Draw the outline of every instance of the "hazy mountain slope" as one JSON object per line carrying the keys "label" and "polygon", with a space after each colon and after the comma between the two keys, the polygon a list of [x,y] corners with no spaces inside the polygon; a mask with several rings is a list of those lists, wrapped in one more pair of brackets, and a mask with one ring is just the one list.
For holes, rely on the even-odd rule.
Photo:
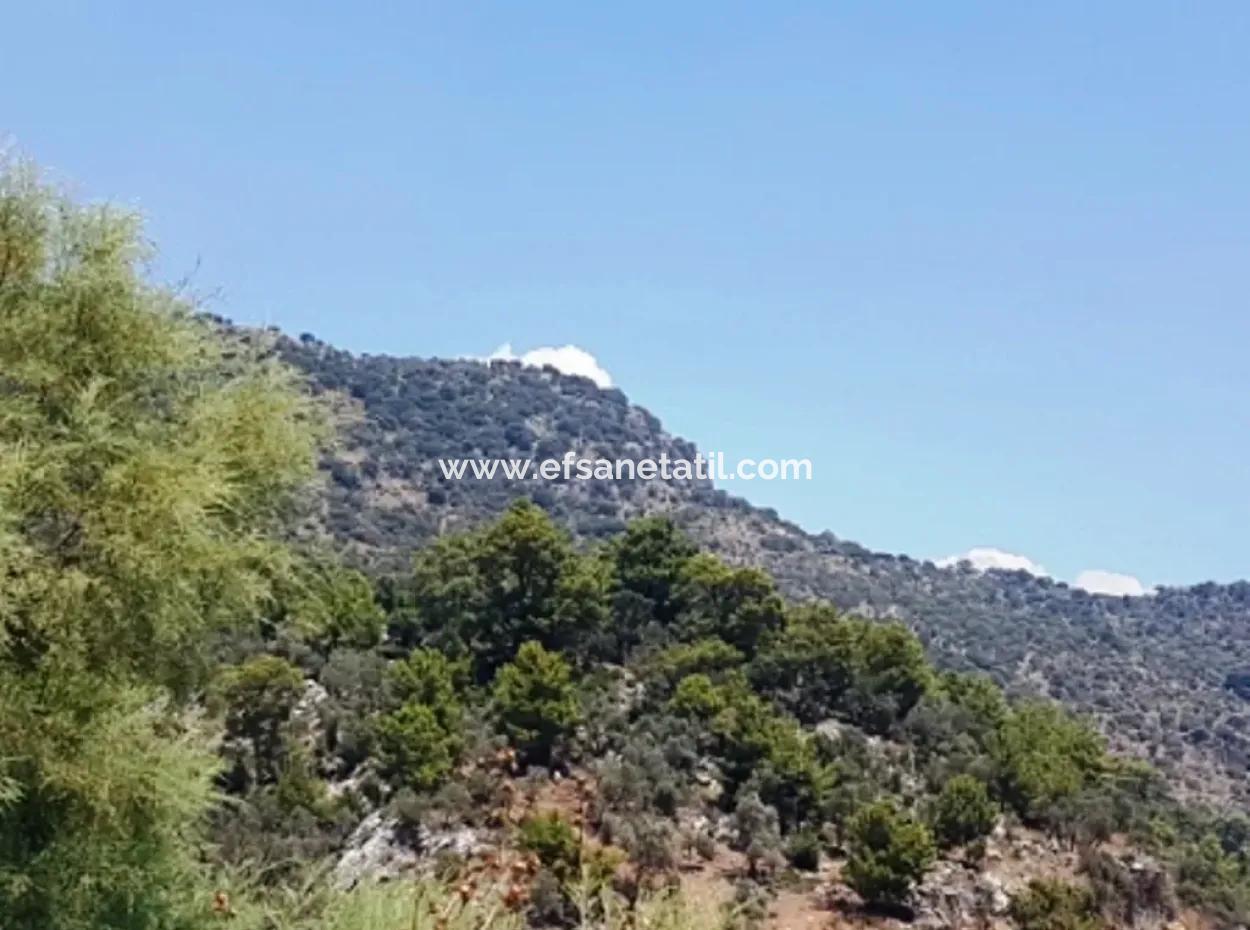
{"label": "hazy mountain slope", "polygon": [[328,531],[378,568],[400,568],[412,549],[443,530],[488,519],[515,497],[528,494],[584,538],[611,533],[630,517],[651,510],[672,510],[698,540],[733,559],[764,564],[793,597],[821,597],[865,613],[900,615],[919,632],[942,665],[987,671],[1015,690],[1048,694],[1101,719],[1117,746],[1139,752],[1172,773],[1191,794],[1245,800],[1250,721],[1244,701],[1224,687],[1227,676],[1250,666],[1250,583],[1170,589],[1147,599],[1098,596],[1026,574],[943,569],[902,556],[873,553],[827,533],[816,536],[701,482],[511,481],[444,481],[435,460],[440,457],[559,457],[572,448],[579,456],[632,457],[692,457],[694,445],[665,433],[657,419],[615,390],[600,390],[587,380],[507,363],[356,357],[306,337],[280,343],[284,357],[307,372],[315,389],[342,397],[344,446],[324,463],[328,478],[321,520]]}

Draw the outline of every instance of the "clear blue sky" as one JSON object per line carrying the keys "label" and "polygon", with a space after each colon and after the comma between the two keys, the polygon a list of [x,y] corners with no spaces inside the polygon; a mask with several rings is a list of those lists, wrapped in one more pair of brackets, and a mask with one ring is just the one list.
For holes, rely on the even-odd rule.
{"label": "clear blue sky", "polygon": [[1025,554],[1064,579],[1090,567],[1134,573],[1150,584],[1250,576],[1250,5],[1243,3],[404,3],[386,12],[320,3],[70,4],[49,0],[6,10],[0,131],[90,196],[120,199],[147,212],[166,278],[191,272],[222,314],[313,333],[352,350],[425,355],[484,354],[507,340],[519,349],[575,343],[594,353],[631,398],[658,413],[670,429],[729,455],[809,456],[818,481],[736,487],[798,522],[879,548],[933,558],[983,544]]}

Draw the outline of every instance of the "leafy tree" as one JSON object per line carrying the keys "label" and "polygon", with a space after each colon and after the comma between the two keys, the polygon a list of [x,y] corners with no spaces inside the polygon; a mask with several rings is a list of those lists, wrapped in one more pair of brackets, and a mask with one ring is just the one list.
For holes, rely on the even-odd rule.
{"label": "leafy tree", "polygon": [[395,704],[418,703],[430,707],[441,724],[454,731],[462,726],[463,704],[460,696],[467,679],[466,662],[452,660],[438,650],[419,648],[412,651],[407,658],[391,664],[386,673],[386,687],[389,699]]}
{"label": "leafy tree", "polygon": [[1001,689],[990,679],[985,676],[947,672],[940,676],[935,689],[938,695],[962,711],[965,727],[982,740],[1005,722],[1009,714],[1010,709]]}
{"label": "leafy tree", "polygon": [[618,591],[629,599],[639,599],[644,605],[644,612],[662,626],[670,626],[676,618],[678,605],[675,593],[684,565],[697,551],[697,547],[666,517],[644,517],[630,523],[623,534],[614,539],[609,547],[609,555],[613,563]]}
{"label": "leafy tree", "polygon": [[714,683],[708,675],[703,673],[697,673],[686,676],[679,681],[669,705],[671,709],[678,713],[708,719],[714,718],[727,708],[729,698],[727,689]]}
{"label": "leafy tree", "polygon": [[428,705],[410,701],[396,710],[380,716],[375,724],[376,736],[384,771],[396,781],[418,790],[427,790],[436,786],[452,771],[462,744],[460,732],[451,731],[441,722],[435,709]]}
{"label": "leafy tree", "polygon": [[787,826],[797,825],[819,806],[832,785],[832,771],[817,758],[814,743],[792,719],[782,716],[766,701],[753,692],[740,676],[717,685],[705,674],[693,674],[681,680],[669,705],[675,712],[701,719],[715,743],[714,751],[724,762],[729,783],[735,788],[752,778],[760,796],[776,807]]}
{"label": "leafy tree", "polygon": [[761,636],[781,626],[784,604],[770,576],[758,569],[731,567],[709,553],[700,553],[685,561],[678,577],[676,595],[680,608],[677,625],[683,640],[718,637],[749,655],[753,654]]}
{"label": "leafy tree", "polygon": [[528,761],[544,764],[549,761],[556,741],[578,721],[580,714],[568,663],[560,654],[546,650],[538,642],[527,642],[520,647],[514,660],[499,670],[493,686],[493,698],[500,725],[512,744],[521,751]]}
{"label": "leafy tree", "polygon": [[808,829],[793,833],[787,840],[785,847],[785,855],[793,867],[805,871],[815,871],[819,868],[822,845],[818,834],[813,830]]}
{"label": "leafy tree", "polygon": [[848,857],[845,872],[848,883],[867,902],[880,905],[905,905],[915,884],[919,882],[933,861],[935,852],[932,838],[926,826],[900,811],[891,801],[881,801],[863,808],[850,822],[847,835]]}
{"label": "leafy tree", "polygon": [[566,533],[556,528],[544,511],[531,502],[522,500],[515,503],[483,535],[478,569],[485,585],[488,615],[484,619],[475,643],[476,649],[496,653],[501,649],[507,650],[499,659],[506,660],[520,643],[530,639],[546,640],[552,646],[551,637],[560,605],[561,580],[572,558],[571,545]]}
{"label": "leafy tree", "polygon": [[779,859],[781,846],[781,834],[777,810],[763,802],[757,794],[744,793],[738,800],[734,810],[732,822],[735,833],[734,846],[747,856],[749,873],[752,878],[757,877],[761,864]]}
{"label": "leafy tree", "polygon": [[485,583],[480,576],[481,546],[480,533],[443,536],[415,554],[411,592],[392,592],[393,616],[398,615],[400,622],[397,639],[405,645],[412,646],[426,640],[442,648],[468,654],[487,609]]}
{"label": "leafy tree", "polygon": [[768,638],[766,645],[753,664],[752,675],[758,687],[776,695],[802,722],[811,724],[836,715],[843,709],[846,695],[855,682],[856,668],[856,630],[830,604],[818,603],[787,609],[784,627],[777,635]]}
{"label": "leafy tree", "polygon": [[545,646],[591,659],[615,657],[617,651],[612,630],[611,594],[613,582],[612,565],[599,554],[573,556],[565,564],[557,584],[555,612]]}
{"label": "leafy tree", "polygon": [[992,752],[998,769],[1002,797],[1024,817],[1038,818],[1044,811],[1075,794],[1106,771],[1107,763],[1104,741],[1097,733],[1052,703],[1033,702],[1021,705],[1007,717],[995,737]]}
{"label": "leafy tree", "polygon": [[427,790],[436,786],[452,771],[463,746],[465,708],[459,693],[465,674],[465,663],[451,661],[438,650],[417,648],[406,659],[393,663],[386,673],[386,689],[393,708],[377,718],[374,731],[385,772],[394,780],[416,790]]}
{"label": "leafy tree", "polygon": [[752,666],[752,676],[760,687],[777,694],[783,703],[803,721],[811,724],[833,716],[846,718],[873,732],[883,732],[905,717],[933,684],[933,672],[917,637],[900,624],[874,622],[842,616],[831,605],[819,603],[788,609],[783,629],[768,638]]}
{"label": "leafy tree", "polygon": [[224,705],[227,735],[248,740],[252,746],[253,764],[256,781],[270,781],[278,776],[283,764],[284,729],[291,714],[304,692],[305,680],[302,671],[278,656],[262,655],[223,670],[215,687],[217,699]]}
{"label": "leafy tree", "polygon": [[137,217],[112,207],[76,205],[22,164],[0,165],[0,566],[0,860],[0,910],[6,930],[152,930],[184,926],[203,906],[195,830],[209,802],[214,763],[183,702],[210,674],[206,634],[259,615],[290,562],[279,532],[295,493],[311,475],[317,416],[287,370],[264,356],[256,340],[221,337],[172,293],[150,284],[142,275],[147,252]]}
{"label": "leafy tree", "polygon": [[368,578],[358,571],[327,563],[309,566],[300,577],[287,620],[319,647],[326,654],[336,648],[368,649],[379,644],[385,631],[386,616],[375,598],[373,588]]}
{"label": "leafy tree", "polygon": [[525,499],[511,505],[499,520],[479,532],[444,539],[418,554],[414,574],[413,607],[428,639],[439,647],[472,656],[478,681],[485,681],[526,642],[532,640],[554,650],[603,633],[607,623],[608,569],[592,558],[577,559],[566,533],[556,527],[543,510]]}
{"label": "leafy tree", "polygon": [[855,681],[849,710],[851,719],[869,731],[881,733],[908,714],[933,683],[933,672],[918,638],[901,623],[880,623],[858,620],[852,621],[856,640]]}
{"label": "leafy tree", "polygon": [[645,662],[644,671],[656,679],[667,689],[689,676],[696,674],[715,676],[740,667],[746,658],[741,651],[718,638],[712,637],[688,643],[679,643],[662,650]]}
{"label": "leafy tree", "polygon": [[933,830],[938,843],[945,848],[966,844],[986,835],[993,829],[999,811],[990,797],[985,784],[971,775],[957,775],[947,782],[936,801],[933,818]]}

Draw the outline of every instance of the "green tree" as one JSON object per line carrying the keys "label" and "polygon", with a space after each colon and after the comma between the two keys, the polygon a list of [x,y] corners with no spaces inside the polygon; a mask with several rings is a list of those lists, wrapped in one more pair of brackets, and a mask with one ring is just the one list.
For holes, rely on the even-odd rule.
{"label": "green tree", "polygon": [[418,790],[434,788],[449,774],[458,760],[464,743],[465,708],[460,695],[460,688],[466,675],[465,663],[451,661],[438,650],[417,648],[405,659],[392,664],[386,675],[386,688],[392,709],[378,717],[374,730],[385,773],[395,781]]}
{"label": "green tree", "polygon": [[606,598],[610,580],[604,568],[575,556],[568,535],[553,524],[544,511],[529,501],[515,501],[498,521],[481,531],[442,540],[418,555],[414,575],[413,605],[427,637],[436,645],[472,656],[478,681],[485,681],[527,641],[534,640],[549,648],[559,648],[601,631],[606,619]]}
{"label": "green tree", "polygon": [[990,797],[986,785],[978,779],[970,775],[957,775],[947,781],[935,803],[933,818],[933,830],[938,843],[945,848],[967,844],[988,834],[993,828],[998,816],[998,809]]}
{"label": "green tree", "polygon": [[562,655],[546,650],[540,643],[530,641],[522,645],[513,661],[499,669],[492,689],[495,708],[503,732],[528,761],[543,764],[548,763],[557,740],[574,726],[580,716],[569,665]]}
{"label": "green tree", "polygon": [[900,811],[891,801],[880,801],[863,808],[850,822],[847,833],[848,857],[845,872],[848,883],[866,902],[879,905],[904,905],[912,891],[934,860],[935,852],[932,838],[926,826]]}
{"label": "green tree", "polygon": [[261,782],[271,781],[277,777],[283,767],[285,727],[292,711],[304,693],[305,679],[300,670],[282,658],[270,655],[261,655],[222,670],[215,688],[217,700],[224,706],[227,735],[248,740],[252,748],[254,780]]}
{"label": "green tree", "polygon": [[209,677],[207,633],[261,614],[289,561],[280,530],[294,494],[312,474],[317,416],[287,370],[267,359],[254,338],[221,335],[170,292],[150,284],[142,274],[148,253],[137,218],[109,206],[80,206],[46,185],[27,166],[0,165],[0,566],[0,836],[0,910],[6,930],[134,930],[185,927],[203,908],[196,830],[209,801],[215,762],[199,747],[208,743],[184,713],[184,699]]}
{"label": "green tree", "polygon": [[706,674],[698,673],[682,678],[668,706],[675,712],[701,720],[714,743],[713,751],[722,760],[729,785],[735,788],[753,778],[761,798],[775,807],[787,827],[797,826],[819,807],[833,785],[833,771],[818,758],[813,740],[790,718],[778,713],[768,702],[752,691],[740,675],[717,685]]}
{"label": "green tree", "polygon": [[858,620],[853,622],[855,633],[855,682],[849,704],[850,717],[857,723],[872,732],[882,733],[904,718],[933,684],[934,676],[919,639],[901,623],[884,623]]}
{"label": "green tree", "polygon": [[998,769],[1001,795],[1023,817],[1036,818],[1098,779],[1107,770],[1108,762],[1103,739],[1099,734],[1055,704],[1044,702],[1031,702],[1019,706],[1004,721],[994,739],[991,751]]}
{"label": "green tree", "polygon": [[420,648],[412,651],[406,659],[395,662],[386,670],[386,686],[388,697],[394,704],[419,703],[430,707],[439,721],[450,729],[458,729],[462,726],[463,704],[460,693],[467,682],[467,662],[452,660],[436,649]]}
{"label": "green tree", "polygon": [[617,589],[624,600],[639,600],[644,605],[639,613],[653,617],[660,626],[670,626],[677,616],[676,588],[680,581],[682,566],[700,549],[666,516],[645,516],[633,521],[609,546],[609,555],[615,570]]}
{"label": "green tree", "polygon": [[711,554],[699,553],[683,563],[677,583],[676,597],[680,607],[677,623],[681,637],[687,640],[717,637],[752,656],[763,634],[781,627],[784,604],[770,576],[760,569],[729,566]]}
{"label": "green tree", "polygon": [[329,563],[312,564],[301,573],[287,620],[326,655],[336,648],[370,649],[380,643],[385,632],[386,616],[375,598],[373,588],[368,578],[358,571]]}
{"label": "green tree", "polygon": [[460,733],[449,731],[439,719],[434,709],[422,703],[410,702],[393,711],[379,717],[375,726],[375,734],[384,772],[395,782],[420,790],[436,787],[453,769],[462,745]]}
{"label": "green tree", "polygon": [[846,695],[855,682],[856,666],[856,629],[833,606],[822,603],[791,607],[786,611],[784,627],[778,634],[769,638],[752,666],[752,678],[760,689],[774,695],[803,722],[812,724],[836,715],[844,709]]}
{"label": "green tree", "polygon": [[521,824],[518,838],[520,847],[537,855],[542,864],[551,870],[562,881],[569,881],[577,875],[581,863],[582,843],[578,832],[557,810],[528,816]]}

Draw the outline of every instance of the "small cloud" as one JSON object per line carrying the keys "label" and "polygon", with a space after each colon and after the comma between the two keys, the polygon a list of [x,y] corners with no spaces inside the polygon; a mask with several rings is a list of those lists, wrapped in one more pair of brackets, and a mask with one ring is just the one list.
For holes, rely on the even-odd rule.
{"label": "small cloud", "polygon": [[525,365],[537,367],[549,365],[565,374],[586,377],[602,388],[612,387],[612,378],[591,353],[577,346],[567,345],[560,347],[539,347],[517,356],[510,343],[503,343],[486,360],[501,360],[518,361]]}
{"label": "small cloud", "polygon": [[1089,592],[1098,594],[1140,596],[1148,593],[1145,587],[1139,579],[1131,575],[1102,570],[1084,570],[1077,577],[1073,585]]}
{"label": "small cloud", "polygon": [[1049,576],[1044,568],[1027,557],[991,547],[974,547],[966,552],[936,560],[935,564],[939,567],[952,567],[963,561],[968,561],[979,572],[993,569],[1006,570],[1021,570],[1037,576]]}
{"label": "small cloud", "polygon": [[[935,560],[936,566],[944,568],[953,567],[966,560],[978,571],[999,570],[1022,570],[1038,577],[1050,577],[1048,572],[1040,565],[1027,557],[992,547],[975,547],[964,553]],[[1094,594],[1141,596],[1150,593],[1140,580],[1134,576],[1099,569],[1080,571],[1072,585]]]}

